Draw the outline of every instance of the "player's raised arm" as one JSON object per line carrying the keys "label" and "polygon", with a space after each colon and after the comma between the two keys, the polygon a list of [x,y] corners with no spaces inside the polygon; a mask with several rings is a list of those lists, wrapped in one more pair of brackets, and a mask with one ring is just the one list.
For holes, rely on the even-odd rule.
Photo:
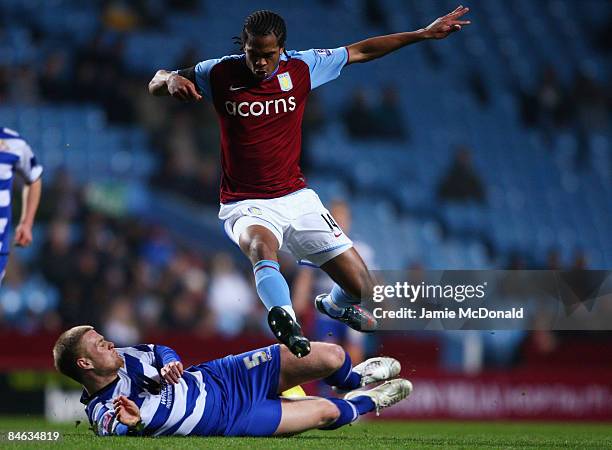
{"label": "player's raised arm", "polygon": [[470,20],[460,20],[462,16],[468,12],[469,8],[460,6],[450,13],[438,18],[425,28],[410,32],[405,32],[371,38],[347,46],[349,56],[347,64],[367,62],[381,57],[389,53],[408,45],[428,39],[441,39],[445,38],[452,33],[461,30],[463,25],[470,25]]}
{"label": "player's raised arm", "polygon": [[164,70],[158,70],[148,85],[149,92],[153,95],[158,96],[170,95],[178,100],[187,101],[198,101],[203,98],[198,91],[195,82],[195,67],[181,70],[176,72],[172,72]]}

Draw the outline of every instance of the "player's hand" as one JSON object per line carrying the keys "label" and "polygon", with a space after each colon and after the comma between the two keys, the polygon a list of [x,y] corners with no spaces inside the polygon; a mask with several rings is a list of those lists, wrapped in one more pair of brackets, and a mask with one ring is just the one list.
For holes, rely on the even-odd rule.
{"label": "player's hand", "polygon": [[134,427],[140,422],[141,418],[139,409],[137,405],[131,400],[125,396],[121,395],[114,399],[113,402],[115,413],[118,420],[122,423],[130,427]]}
{"label": "player's hand", "polygon": [[183,364],[179,361],[174,361],[165,365],[161,370],[161,375],[168,383],[177,384],[182,376],[183,372]]}
{"label": "player's hand", "polygon": [[202,99],[202,97],[198,92],[193,82],[184,77],[174,73],[169,76],[167,83],[167,88],[170,95],[175,98],[182,101],[191,101],[193,100],[198,101]]}
{"label": "player's hand", "polygon": [[16,227],[14,239],[16,245],[20,247],[25,247],[30,245],[33,239],[32,234],[32,226],[22,223],[21,223]]}
{"label": "player's hand", "polygon": [[472,22],[468,20],[458,20],[469,11],[469,8],[460,5],[452,12],[444,16],[438,18],[428,26],[425,29],[425,37],[429,39],[441,39],[445,38],[452,33],[461,30],[463,25],[468,25]]}

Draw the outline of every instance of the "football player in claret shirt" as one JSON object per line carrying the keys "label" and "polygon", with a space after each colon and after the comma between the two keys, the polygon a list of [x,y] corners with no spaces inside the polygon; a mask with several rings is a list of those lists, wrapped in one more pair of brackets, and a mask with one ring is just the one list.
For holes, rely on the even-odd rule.
{"label": "football player in claret shirt", "polygon": [[310,350],[309,341],[303,336],[293,310],[288,285],[279,270],[277,254],[280,249],[290,251],[297,260],[312,264],[324,270],[336,283],[330,293],[318,296],[314,303],[319,311],[359,331],[372,332],[378,325],[372,314],[358,305],[372,294],[373,280],[361,257],[315,193],[308,187],[299,165],[301,149],[301,125],[307,98],[311,90],[338,77],[345,65],[367,62],[418,41],[444,38],[471,22],[462,19],[469,9],[460,5],[452,12],[439,18],[423,29],[370,38],[344,47],[301,51],[285,50],[287,31],[283,18],[270,11],[257,11],[246,17],[240,39],[242,54],[206,60],[188,68],[174,71],[159,70],[149,84],[149,91],[154,95],[169,95],[184,101],[205,99],[213,103],[220,124],[222,169],[219,216],[229,236],[252,262],[258,294],[269,311],[268,322],[276,337],[298,356],[305,356]]}

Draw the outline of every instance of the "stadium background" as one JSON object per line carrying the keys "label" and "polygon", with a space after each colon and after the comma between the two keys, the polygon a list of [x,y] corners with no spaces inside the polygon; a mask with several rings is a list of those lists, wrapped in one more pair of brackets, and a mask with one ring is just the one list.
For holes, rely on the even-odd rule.
{"label": "stadium background", "polygon": [[[175,346],[189,363],[269,342],[262,309],[255,295],[248,263],[230,244],[217,220],[219,163],[216,121],[210,104],[185,104],[149,96],[145,86],[157,68],[177,68],[236,51],[231,38],[239,33],[243,18],[254,9],[271,8],[286,17],[289,49],[338,47],[377,34],[420,28],[456,6],[455,1],[323,0],[308,2],[161,0],[138,1],[0,0],[0,125],[16,129],[29,141],[45,168],[42,201],[31,248],[14,250],[0,294],[0,377],[4,413],[47,414],[52,420],[70,419],[75,402],[74,386],[52,373],[51,346],[60,331],[75,324],[92,323],[120,345],[150,340]],[[376,62],[345,69],[340,79],[317,90],[311,97],[304,123],[304,164],[309,182],[325,202],[342,197],[350,204],[353,215],[352,237],[370,245],[378,268],[471,269],[609,269],[612,265],[612,156],[610,148],[610,35],[612,8],[609,1],[526,0],[474,0],[469,3],[472,26],[447,40],[418,44]],[[612,334],[577,332],[430,332],[379,336],[367,342],[367,352],[397,355],[417,389],[413,398],[382,417],[488,419],[511,418],[612,420]],[[287,259],[281,268],[291,284],[299,269]],[[312,323],[312,307],[302,310],[304,323]]]}

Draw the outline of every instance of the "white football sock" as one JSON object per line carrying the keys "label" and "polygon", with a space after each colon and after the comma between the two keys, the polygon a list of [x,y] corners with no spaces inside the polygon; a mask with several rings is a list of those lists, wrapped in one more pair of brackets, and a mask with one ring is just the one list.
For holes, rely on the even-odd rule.
{"label": "white football sock", "polygon": [[292,307],[291,305],[282,305],[281,307],[290,314],[294,321],[299,323],[297,320],[295,312]]}

